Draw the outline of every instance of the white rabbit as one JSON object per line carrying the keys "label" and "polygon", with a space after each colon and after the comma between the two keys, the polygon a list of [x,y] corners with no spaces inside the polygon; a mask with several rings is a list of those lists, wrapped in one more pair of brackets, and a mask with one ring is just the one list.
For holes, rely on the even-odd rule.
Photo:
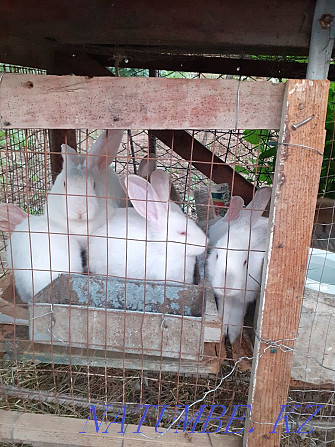
{"label": "white rabbit", "polygon": [[[146,157],[142,158],[139,164],[138,169],[138,175],[146,180],[150,181],[151,175],[153,171],[157,169],[157,159],[156,155],[149,152]],[[170,188],[170,200],[180,205],[182,202],[180,195],[172,182],[171,181]]]}
{"label": "white rabbit", "polygon": [[63,167],[48,195],[44,211],[50,222],[56,224],[63,232],[69,234],[78,240],[82,249],[87,248],[87,236],[91,234],[112,216],[116,208],[126,203],[126,196],[117,175],[109,165],[116,154],[122,139],[122,130],[110,130],[102,133],[86,156],[77,154],[73,149],[66,145],[62,145]]}
{"label": "white rabbit", "polygon": [[227,232],[228,228],[228,223],[231,222],[237,218],[244,205],[243,199],[239,196],[233,196],[230,201],[230,205],[224,217],[216,220],[214,224],[209,227],[208,232],[209,246],[214,247],[217,241]]}
{"label": "white rabbit", "polygon": [[8,203],[9,204],[0,204],[0,231],[10,233],[14,230],[17,225],[27,218],[27,213],[18,207],[12,204]]}
{"label": "white rabbit", "polygon": [[127,204],[126,195],[120,183],[120,178],[110,165],[116,156],[122,140],[123,130],[112,129],[102,132],[89,151],[88,156],[88,166],[99,176],[106,174],[106,167],[108,180],[107,184],[108,188],[106,192],[106,179],[102,176],[96,186],[98,196],[106,197],[106,195],[114,201],[117,207],[126,207]]}
{"label": "white rabbit", "polygon": [[8,204],[0,205],[1,215],[0,230],[11,233],[8,239],[6,248],[8,265],[13,271],[16,288],[23,302],[27,302],[38,292],[46,286],[61,273],[81,273],[82,269],[81,252],[79,244],[75,238],[69,238],[68,235],[61,234],[62,230],[52,223],[48,226],[47,220],[45,215],[28,215],[19,208],[13,205]]}
{"label": "white rabbit", "polygon": [[271,196],[271,188],[265,187],[257,191],[253,201],[244,209],[237,213],[233,212],[224,222],[227,230],[215,245],[208,258],[207,265],[209,278],[219,301],[219,313],[223,314],[224,332],[229,335],[230,342],[234,342],[240,332],[246,310],[247,304],[255,300],[260,293],[262,269],[267,239],[268,219],[261,217]]}
{"label": "white rabbit", "polygon": [[97,237],[90,237],[88,254],[89,262],[89,271],[93,273],[138,279],[177,281],[184,283],[192,283],[196,256],[205,251],[206,237],[202,230],[192,220],[187,217],[175,203],[169,201],[170,188],[168,175],[164,171],[156,170],[151,175],[151,184],[141,177],[134,175],[129,175],[126,182],[128,194],[134,208],[116,210],[110,221],[95,233]]}

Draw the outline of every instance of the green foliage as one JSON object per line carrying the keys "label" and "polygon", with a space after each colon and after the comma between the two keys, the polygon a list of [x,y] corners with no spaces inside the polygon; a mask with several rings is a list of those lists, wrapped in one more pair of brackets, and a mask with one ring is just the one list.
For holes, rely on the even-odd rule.
{"label": "green foliage", "polygon": [[190,73],[184,72],[175,71],[159,70],[159,76],[164,78],[187,78],[189,74]]}
{"label": "green foliage", "polygon": [[[149,77],[149,70],[147,69],[142,69],[128,68],[124,67],[126,68],[120,68],[118,69],[118,73],[119,77]],[[190,74],[187,72],[176,71],[164,70],[159,70],[159,77],[164,78],[185,78],[190,77]],[[108,68],[114,75],[116,74],[115,69],[115,67],[108,67]]]}
{"label": "green foliage", "polygon": [[[253,146],[253,153],[258,153],[258,157],[253,157],[248,161],[252,163],[252,167],[246,168],[242,166],[236,166],[235,170],[245,176],[249,181],[256,181],[272,185],[272,174],[275,168],[277,145],[273,132],[266,130],[248,130],[244,132],[243,139]],[[326,137],[323,162],[321,172],[319,190],[319,194],[331,198],[335,198],[335,158],[334,135],[335,109],[335,82],[331,82],[330,87],[325,127],[326,129]]]}
{"label": "green foliage", "polygon": [[[147,69],[124,68],[123,68],[118,68],[118,73],[119,77],[139,77],[137,76],[144,77],[148,77],[149,75],[149,70]],[[109,70],[115,75],[116,75],[115,67],[108,67]]]}
{"label": "green foliage", "polygon": [[277,132],[266,130],[246,130],[243,135],[243,139],[252,146],[252,153],[259,155],[257,157],[253,156],[248,162],[253,164],[246,167],[237,165],[235,168],[236,172],[243,174],[248,180],[254,182],[256,178],[259,183],[271,185],[272,183],[272,175],[274,171],[275,159],[277,148]]}
{"label": "green foliage", "polygon": [[2,147],[2,143],[6,142],[5,141],[5,131],[0,129],[0,147]]}
{"label": "green foliage", "polygon": [[331,198],[335,198],[335,158],[334,135],[335,107],[335,82],[331,82],[330,87],[326,119],[326,140],[325,144],[323,164],[322,165],[320,182],[319,193],[323,195]]}
{"label": "green foliage", "polygon": [[270,63],[273,62],[277,62],[281,61],[288,62],[294,62],[307,64],[308,62],[308,57],[306,56],[295,56],[267,55],[254,55],[250,57],[255,60],[264,60]]}
{"label": "green foliage", "polygon": [[7,146],[13,150],[19,150],[23,148],[34,149],[34,142],[27,138],[27,133],[23,130],[8,130],[6,135],[6,131],[0,129],[0,148],[4,148],[6,145],[6,139],[7,141]]}

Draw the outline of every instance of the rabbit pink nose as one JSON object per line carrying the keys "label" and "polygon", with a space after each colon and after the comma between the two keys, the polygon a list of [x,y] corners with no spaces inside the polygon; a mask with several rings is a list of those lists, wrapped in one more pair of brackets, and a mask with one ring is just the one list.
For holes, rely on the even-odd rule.
{"label": "rabbit pink nose", "polygon": [[86,213],[86,211],[82,212],[74,211],[77,216],[78,220],[82,220],[84,217]]}

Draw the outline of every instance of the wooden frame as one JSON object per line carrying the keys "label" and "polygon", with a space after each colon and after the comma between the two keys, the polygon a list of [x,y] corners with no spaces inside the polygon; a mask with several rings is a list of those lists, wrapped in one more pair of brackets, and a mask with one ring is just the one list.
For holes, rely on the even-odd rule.
{"label": "wooden frame", "polygon": [[[310,245],[325,139],[325,121],[328,99],[329,81],[289,80],[286,84],[279,142],[270,213],[271,224],[267,259],[264,268],[262,294],[259,306],[258,322],[256,332],[253,368],[249,396],[251,411],[248,428],[253,427],[254,431],[249,433],[245,430],[245,439],[247,447],[270,446],[276,447],[280,444],[281,428],[275,433],[270,434],[268,421],[276,421],[281,405],[285,405],[290,379],[290,372],[295,342],[297,336],[305,279],[308,251]],[[304,124],[298,125],[307,119],[311,119]]]}
{"label": "wooden frame", "polygon": [[[48,70],[58,69],[55,54],[67,52],[74,60],[73,66],[84,50],[93,55],[97,54],[112,58],[116,54],[125,60],[130,52],[141,51],[149,61],[159,50],[164,54],[216,54],[220,55],[252,54],[307,55],[310,41],[310,33],[315,3],[308,0],[285,0],[274,2],[269,9],[267,0],[256,0],[252,5],[246,0],[240,0],[238,13],[236,9],[236,2],[229,0],[209,3],[203,0],[195,0],[190,8],[188,2],[178,2],[171,0],[157,7],[157,2],[150,0],[143,2],[135,2],[131,0],[111,4],[100,2],[99,7],[87,0],[75,0],[70,10],[61,0],[50,0],[47,8],[40,8],[40,0],[33,0],[28,4],[22,0],[14,5],[8,0],[3,0],[3,9],[7,19],[2,25],[0,44],[0,51],[4,62],[26,66],[41,67]],[[85,74],[89,74],[93,62],[85,63]]]}
{"label": "wooden frame", "polygon": [[283,97],[284,85],[264,81],[256,82],[241,82],[233,80],[142,78],[123,78],[101,77],[93,78],[70,76],[55,76],[5,73],[2,78],[0,92],[0,128],[37,128],[70,129],[82,128],[183,129],[278,129],[280,125],[280,115]]}
{"label": "wooden frame", "polygon": [[[204,355],[204,344],[213,342],[220,343],[222,335],[222,321],[219,316],[212,290],[202,285],[177,285],[163,282],[137,281],[71,274],[72,275],[61,275],[46,287],[35,295],[33,302],[29,302],[29,338],[35,343],[64,346],[108,352],[160,357],[167,359],[193,360],[195,365],[202,360]],[[132,297],[136,297],[136,305],[132,307],[131,303]]]}
{"label": "wooden frame", "polygon": [[216,434],[202,434],[196,433],[187,436],[181,432],[175,434],[172,430],[159,438],[155,439],[158,435],[153,427],[141,426],[141,432],[148,438],[136,433],[138,426],[131,424],[125,424],[125,433],[118,433],[121,425],[112,426],[106,434],[102,433],[107,427],[109,423],[103,422],[97,435],[94,421],[88,421],[85,429],[86,433],[79,434],[84,428],[86,420],[81,419],[48,415],[22,413],[0,410],[0,437],[1,441],[13,443],[18,442],[40,447],[45,446],[83,446],[98,447],[104,445],[110,445],[114,447],[177,446],[188,447],[191,441],[192,447],[241,447],[242,439],[236,436],[224,436]]}
{"label": "wooden frame", "polygon": [[[155,129],[238,128],[281,128],[280,141],[271,209],[271,227],[258,324],[253,366],[253,374],[249,396],[252,409],[248,427],[254,429],[245,431],[245,446],[279,446],[282,427],[277,427],[277,432],[270,434],[269,421],[274,423],[279,412],[279,405],[286,403],[293,349],[298,327],[309,243],[312,228],[325,135],[324,128],[329,85],[328,81],[289,80],[285,85],[272,85],[264,82],[250,83],[239,83],[235,81],[102,78],[96,79],[5,74],[0,85],[0,107],[1,125],[5,128],[47,127],[56,128],[96,127],[101,128],[150,128]],[[289,347],[282,350],[278,348],[278,344]],[[57,118],[54,113],[56,106],[59,113]],[[269,340],[276,341],[276,348]]]}

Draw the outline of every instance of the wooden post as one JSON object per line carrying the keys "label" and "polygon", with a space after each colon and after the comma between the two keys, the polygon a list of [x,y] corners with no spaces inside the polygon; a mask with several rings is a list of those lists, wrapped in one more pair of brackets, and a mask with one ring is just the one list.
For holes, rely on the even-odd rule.
{"label": "wooden post", "polygon": [[[148,135],[149,145],[148,143],[149,149],[149,157],[157,158],[156,157],[156,137],[149,132]],[[154,69],[149,69],[149,77],[158,77],[158,71]]]}
{"label": "wooden post", "polygon": [[[279,447],[283,425],[283,420],[274,428],[282,406],[286,404],[290,378],[290,373],[294,347],[299,323],[308,253],[311,237],[325,137],[325,118],[327,107],[329,81],[289,80],[286,84],[286,91],[284,97],[279,143],[270,214],[271,221],[268,253],[264,268],[262,291],[259,307],[258,321],[255,340],[254,357],[249,396],[251,411],[245,431],[244,445],[250,447]],[[276,341],[276,346],[268,340]]]}
{"label": "wooden post", "polygon": [[61,144],[66,143],[73,148],[76,149],[76,131],[71,129],[72,130],[58,129],[49,129],[48,133],[49,137],[50,155],[51,169],[52,181],[54,182],[58,174],[61,172],[63,163],[61,155]]}

